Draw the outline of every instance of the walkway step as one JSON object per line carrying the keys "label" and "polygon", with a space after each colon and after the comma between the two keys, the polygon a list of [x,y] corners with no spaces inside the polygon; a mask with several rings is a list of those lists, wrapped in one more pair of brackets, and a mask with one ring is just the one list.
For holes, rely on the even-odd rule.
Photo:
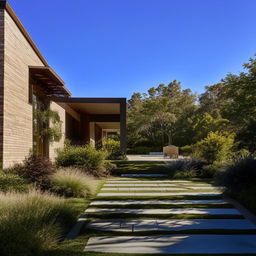
{"label": "walkway step", "polygon": [[172,204],[178,204],[176,205],[183,204],[227,204],[228,202],[224,200],[220,199],[206,200],[201,199],[203,200],[96,200],[92,201],[90,205],[145,205]]}
{"label": "walkway step", "polygon": [[256,230],[256,225],[245,219],[180,219],[174,220],[162,219],[151,219],[131,220],[111,219],[109,220],[94,220],[87,224],[87,228],[98,230],[108,231],[127,232],[155,231],[171,231],[194,230],[208,230],[206,229],[215,230]]}
{"label": "walkway step", "polygon": [[215,215],[241,215],[239,211],[235,209],[231,208],[226,208],[222,209],[216,208],[217,209],[211,208],[212,209],[191,208],[181,208],[161,209],[141,209],[121,208],[88,208],[85,213],[105,213],[109,214],[113,213],[118,214],[139,214],[137,215],[144,214],[194,214]]}
{"label": "walkway step", "polygon": [[108,236],[92,237],[89,239],[84,251],[89,252],[119,253],[126,254],[124,253],[159,254],[211,254],[238,254],[242,255],[247,253],[256,253],[256,235],[167,235],[163,236]]}
{"label": "walkway step", "polygon": [[136,177],[134,178],[139,177],[167,177],[167,175],[165,174],[155,174],[151,173],[153,174],[121,174],[121,177],[131,177],[133,178]]}
{"label": "walkway step", "polygon": [[210,190],[223,189],[220,187],[184,187],[169,187],[171,188],[165,187],[160,187],[162,188],[154,187],[125,187],[127,188],[121,187],[122,188],[117,187],[113,187],[111,188],[107,187],[103,187],[101,191],[130,191],[128,190],[135,191],[148,191],[146,190],[153,191],[151,190],[158,191],[174,191],[191,190]]}
{"label": "walkway step", "polygon": [[101,192],[97,195],[106,197],[107,196],[111,197],[118,196],[157,196],[159,197],[164,196],[176,196],[180,195],[184,196],[188,195],[195,196],[213,196],[220,195],[223,193],[221,192],[182,192],[155,192],[157,193],[151,192],[146,193],[134,192],[121,192],[111,193],[113,192],[107,193]]}

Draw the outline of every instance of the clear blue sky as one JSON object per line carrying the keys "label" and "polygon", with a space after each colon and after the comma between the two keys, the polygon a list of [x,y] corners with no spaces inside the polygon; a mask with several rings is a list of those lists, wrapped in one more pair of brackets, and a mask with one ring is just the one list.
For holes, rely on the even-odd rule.
{"label": "clear blue sky", "polygon": [[256,53],[256,0],[75,0],[71,1],[63,0],[40,1],[30,0],[9,0],[10,3],[45,57],[48,62],[63,79],[74,96],[97,97],[130,97],[133,92],[142,92],[161,83],[167,83],[175,79],[180,80],[184,88],[189,88],[198,93],[203,92],[204,86],[216,83],[229,72],[236,73],[242,70],[242,64]]}

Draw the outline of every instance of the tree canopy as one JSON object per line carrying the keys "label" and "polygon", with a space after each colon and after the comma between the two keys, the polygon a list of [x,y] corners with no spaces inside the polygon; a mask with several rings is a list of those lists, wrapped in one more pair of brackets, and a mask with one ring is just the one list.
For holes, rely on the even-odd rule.
{"label": "tree canopy", "polygon": [[173,144],[180,147],[195,144],[200,141],[205,139],[212,132],[216,132],[219,134],[234,134],[235,144],[239,148],[243,148],[253,152],[256,150],[256,135],[255,131],[256,125],[256,58],[251,58],[248,62],[243,65],[244,71],[238,74],[228,74],[218,84],[205,86],[205,91],[198,96],[189,89],[182,89],[180,81],[174,80],[167,85],[161,83],[156,87],[152,87],[146,92],[138,92],[134,93],[128,103],[128,148],[145,147],[156,150],[161,150],[164,145]]}

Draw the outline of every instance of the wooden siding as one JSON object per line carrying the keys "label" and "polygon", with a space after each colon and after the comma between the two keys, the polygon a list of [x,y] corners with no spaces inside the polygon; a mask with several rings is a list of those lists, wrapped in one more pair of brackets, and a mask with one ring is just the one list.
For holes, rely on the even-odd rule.
{"label": "wooden siding", "polygon": [[4,46],[4,11],[2,8],[0,11],[0,161],[2,164],[3,156],[3,106],[4,88]]}
{"label": "wooden siding", "polygon": [[4,17],[5,21],[4,64],[4,126],[3,130],[4,134],[3,143],[3,165],[5,168],[15,163],[20,162],[27,156],[32,148],[33,139],[32,136],[33,131],[32,126],[32,106],[29,102],[29,70],[28,66],[44,66],[44,65],[27,40],[21,32],[7,11],[5,10]]}
{"label": "wooden siding", "polygon": [[54,161],[56,156],[56,151],[58,148],[62,148],[64,146],[65,136],[65,132],[66,122],[65,124],[66,118],[66,113],[64,109],[61,106],[54,102],[51,102],[50,106],[51,110],[57,111],[59,115],[62,122],[62,137],[60,141],[58,142],[56,142],[50,143],[49,150],[49,156],[52,161]]}

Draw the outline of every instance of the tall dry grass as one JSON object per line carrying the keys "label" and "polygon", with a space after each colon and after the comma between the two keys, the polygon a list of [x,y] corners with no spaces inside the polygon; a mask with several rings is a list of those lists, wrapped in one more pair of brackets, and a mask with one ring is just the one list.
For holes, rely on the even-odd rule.
{"label": "tall dry grass", "polygon": [[8,256],[12,255],[23,256],[37,255],[56,246],[58,241],[74,220],[72,208],[66,203],[64,199],[48,194],[42,194],[40,191],[32,190],[24,194],[14,192],[10,193],[0,193],[0,251],[2,256]]}
{"label": "tall dry grass", "polygon": [[91,176],[87,175],[82,171],[76,168],[62,168],[64,169],[59,169],[56,173],[51,176],[52,189],[57,193],[64,196],[69,197],[90,197],[96,192],[98,184],[96,180]]}

